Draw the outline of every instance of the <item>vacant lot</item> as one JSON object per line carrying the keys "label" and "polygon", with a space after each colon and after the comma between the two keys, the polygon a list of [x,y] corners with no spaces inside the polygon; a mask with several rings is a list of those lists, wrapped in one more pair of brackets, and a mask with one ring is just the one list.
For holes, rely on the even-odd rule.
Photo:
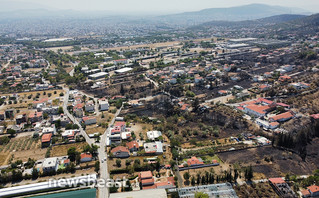
{"label": "vacant lot", "polygon": [[307,159],[305,163],[298,155],[289,152],[280,150],[275,148],[269,147],[260,147],[246,150],[238,151],[223,153],[219,154],[219,157],[225,162],[232,164],[237,163],[242,166],[247,166],[252,165],[255,172],[264,174],[266,178],[267,177],[274,177],[283,176],[288,173],[300,175],[309,174],[317,167]]}
{"label": "vacant lot", "polygon": [[67,144],[63,145],[53,146],[51,152],[51,157],[64,156],[68,155],[67,154],[67,152],[69,148],[74,147],[78,150],[77,151],[81,152],[83,147],[87,145],[87,143],[85,142],[80,142],[82,143]]}
{"label": "vacant lot", "polygon": [[[11,156],[13,153],[14,157],[14,160],[20,160],[27,161],[28,158],[40,159],[44,158],[45,152],[46,154],[46,149],[41,149],[41,143],[38,139],[34,139],[30,137],[25,136],[25,137],[18,138],[14,138],[6,145],[1,145],[0,148],[1,161],[0,164],[6,164],[8,159],[6,156]],[[3,155],[5,159],[2,158]]]}
{"label": "vacant lot", "polygon": [[272,188],[269,183],[257,183],[259,184],[249,185],[243,185],[234,187],[238,197],[241,198],[275,198],[279,197]]}

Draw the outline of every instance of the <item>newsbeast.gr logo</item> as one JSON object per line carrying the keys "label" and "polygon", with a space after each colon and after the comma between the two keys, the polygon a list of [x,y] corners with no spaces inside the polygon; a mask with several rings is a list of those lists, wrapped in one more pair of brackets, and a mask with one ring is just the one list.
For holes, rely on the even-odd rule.
{"label": "newsbeast.gr logo", "polygon": [[107,188],[113,187],[117,187],[119,188],[124,187],[128,187],[127,183],[128,179],[125,178],[121,179],[115,179],[117,180],[110,179],[104,180],[106,179],[95,179],[97,178],[90,175],[86,175],[88,176],[84,176],[77,178],[71,178],[67,179],[63,178],[59,179],[50,179],[48,184],[50,188],[56,188],[75,187],[79,187],[92,186],[100,188],[101,187],[109,187]]}

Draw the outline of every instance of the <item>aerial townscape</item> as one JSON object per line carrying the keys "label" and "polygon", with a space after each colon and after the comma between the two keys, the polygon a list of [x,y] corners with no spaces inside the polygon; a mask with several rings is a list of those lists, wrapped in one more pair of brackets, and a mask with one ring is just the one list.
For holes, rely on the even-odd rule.
{"label": "aerial townscape", "polygon": [[[319,197],[319,13],[319,3],[314,0],[305,0],[304,4],[314,5],[303,8],[293,0],[291,5],[241,4],[210,8],[198,11],[151,13],[143,14],[115,12],[110,2],[109,12],[74,10],[70,8],[50,9],[48,1],[25,0],[21,1],[1,1],[0,16],[0,197],[70,198],[210,198],[298,198]],[[106,4],[99,0],[91,0],[98,7]],[[131,10],[143,7],[132,4]],[[145,0],[132,0],[138,4]],[[164,0],[166,4],[177,2]],[[85,2],[69,0],[80,4]]]}

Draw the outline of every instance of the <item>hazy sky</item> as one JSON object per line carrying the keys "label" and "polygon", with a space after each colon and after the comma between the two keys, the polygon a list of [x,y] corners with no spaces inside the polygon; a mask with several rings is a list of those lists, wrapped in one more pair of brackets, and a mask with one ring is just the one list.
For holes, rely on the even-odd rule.
{"label": "hazy sky", "polygon": [[207,8],[220,7],[229,7],[248,4],[255,3],[261,3],[273,5],[278,5],[290,7],[297,7],[305,9],[309,11],[315,12],[319,12],[319,0],[14,0],[16,1],[37,3],[54,8],[64,9],[85,10],[103,10],[122,11],[145,12],[170,12],[193,11]]}

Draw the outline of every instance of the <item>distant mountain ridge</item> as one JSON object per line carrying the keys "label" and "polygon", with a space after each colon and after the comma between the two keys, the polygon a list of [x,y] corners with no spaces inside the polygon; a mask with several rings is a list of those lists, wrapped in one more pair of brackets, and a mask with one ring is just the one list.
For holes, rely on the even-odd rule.
{"label": "distant mountain ridge", "polygon": [[158,17],[159,20],[165,21],[168,23],[175,23],[192,24],[194,25],[206,22],[213,21],[236,21],[253,20],[272,16],[276,15],[289,14],[306,14],[304,13],[310,14],[306,11],[298,8],[290,8],[279,6],[274,6],[262,4],[251,4],[247,5],[235,7],[225,8],[217,8],[205,9],[200,11],[192,12],[187,12],[178,14],[168,15]]}
{"label": "distant mountain ridge", "polygon": [[284,15],[277,15],[269,17],[254,20],[234,21],[212,21],[190,27],[190,29],[201,29],[210,28],[216,26],[223,27],[251,27],[253,28],[257,26],[267,26],[284,23],[287,22],[292,21],[306,17],[306,15],[282,14]]}

